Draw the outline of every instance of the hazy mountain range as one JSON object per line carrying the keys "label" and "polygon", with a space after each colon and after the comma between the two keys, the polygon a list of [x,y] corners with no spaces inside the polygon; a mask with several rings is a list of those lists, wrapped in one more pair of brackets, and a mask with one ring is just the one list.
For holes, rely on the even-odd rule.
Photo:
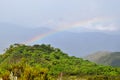
{"label": "hazy mountain range", "polygon": [[[44,43],[51,44],[55,47],[61,48],[64,52],[69,53],[69,55],[80,56],[80,57],[85,56],[91,53],[93,53],[99,51],[120,51],[120,35],[118,34],[105,33],[99,32],[81,32],[77,33],[68,31],[63,31],[56,33],[45,37],[42,39],[35,42],[33,43],[38,44]],[[28,40],[38,35],[49,32],[51,29],[45,27],[33,28],[28,28],[20,25],[20,26],[13,24],[0,23],[1,30],[0,35],[0,40],[1,38],[0,45],[0,50],[1,52],[11,44],[23,42]],[[9,28],[10,26],[11,28],[11,29]]]}
{"label": "hazy mountain range", "polygon": [[113,66],[120,66],[120,52],[99,52],[92,54],[86,57],[85,58],[89,60],[98,64],[108,65]]}

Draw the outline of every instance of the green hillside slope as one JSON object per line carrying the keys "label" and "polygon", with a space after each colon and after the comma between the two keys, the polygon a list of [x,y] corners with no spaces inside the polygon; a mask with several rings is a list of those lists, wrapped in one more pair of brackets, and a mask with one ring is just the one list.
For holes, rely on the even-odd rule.
{"label": "green hillside slope", "polygon": [[66,80],[76,80],[74,79],[81,80],[81,79],[88,80],[119,80],[120,78],[120,68],[115,68],[110,66],[106,66],[98,65],[87,60],[83,60],[82,58],[78,58],[73,56],[70,56],[62,52],[60,49],[52,47],[51,45],[44,45],[46,44],[36,45],[31,46],[20,44],[14,44],[9,47],[4,54],[0,55],[0,76],[3,80],[7,80],[11,79],[11,74],[13,78],[14,77],[17,77],[18,79],[19,80],[55,80],[59,79]]}
{"label": "green hillside slope", "polygon": [[86,59],[87,59],[98,64],[108,65],[118,67],[120,67],[120,52],[97,52],[97,53],[87,56]]}

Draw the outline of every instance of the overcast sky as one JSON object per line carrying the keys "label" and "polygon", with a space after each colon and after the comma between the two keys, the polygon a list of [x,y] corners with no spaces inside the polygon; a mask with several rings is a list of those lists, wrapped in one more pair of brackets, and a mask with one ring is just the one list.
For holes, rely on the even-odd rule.
{"label": "overcast sky", "polygon": [[[120,8],[120,1],[118,0],[0,0],[0,22],[10,23],[15,24],[22,25],[22,26],[35,28],[36,27],[55,27],[66,25],[74,24],[77,22],[82,22],[88,20],[94,20],[95,18],[97,19],[96,21],[88,22],[87,21],[85,25],[78,25],[77,30],[79,29],[83,30],[83,28],[85,29],[92,30],[96,30],[115,31],[119,29],[119,25],[120,11],[119,6]],[[71,25],[73,26],[75,25]],[[81,26],[83,27],[80,27]]]}
{"label": "overcast sky", "polygon": [[[51,30],[51,29],[53,30],[48,32],[51,32],[55,30],[58,31],[66,31],[78,33],[83,32],[101,32],[108,33],[112,34],[115,33],[118,35],[120,31],[120,6],[120,0],[0,0],[0,40],[1,38],[0,44],[2,44],[2,46],[0,46],[2,49],[6,47],[6,45],[10,44],[10,42],[24,41],[28,39],[33,37],[35,35],[39,35],[41,31],[37,30],[38,29],[43,28],[43,26],[46,30],[47,28]],[[47,29],[45,34],[48,34]],[[31,31],[26,31],[29,29]],[[35,31],[31,30],[34,29]],[[23,32],[22,30],[23,28]]]}

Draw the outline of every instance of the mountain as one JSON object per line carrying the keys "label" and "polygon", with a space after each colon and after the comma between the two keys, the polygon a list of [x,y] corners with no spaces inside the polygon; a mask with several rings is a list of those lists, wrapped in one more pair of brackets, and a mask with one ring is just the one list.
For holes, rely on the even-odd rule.
{"label": "mountain", "polygon": [[8,47],[9,47],[10,44],[19,43],[25,42],[31,39],[36,36],[47,32],[51,30],[51,29],[43,27],[37,28],[31,28],[20,25],[8,23],[4,23],[0,22],[0,29],[1,27],[0,32],[0,45],[1,43],[0,48],[0,53],[3,53],[5,48]]}
{"label": "mountain", "polygon": [[69,30],[63,31],[59,31],[54,33],[55,30],[54,29],[50,29],[47,27],[35,27],[30,28],[30,26],[24,26],[15,24],[5,23],[0,23],[0,45],[0,53],[2,53],[4,49],[10,45],[11,44],[25,42],[30,40],[36,37],[37,36],[44,36],[41,38],[37,37],[38,40],[34,41],[33,45],[34,44],[43,44],[41,43],[48,44],[52,44],[54,46],[59,48],[63,51],[67,53],[72,56],[83,57],[89,54],[94,52],[106,50],[107,51],[120,51],[120,42],[119,44],[120,38],[120,34],[107,33],[99,32],[70,32]]}
{"label": "mountain", "polygon": [[120,42],[120,37],[119,37],[120,35],[112,34],[103,33],[99,32],[83,32],[77,33],[62,31],[64,32],[59,32],[55,34],[51,35],[47,37],[40,41],[44,43],[49,43],[63,50],[65,52],[70,54],[68,55],[71,55],[79,57],[83,57],[89,55],[91,53],[93,53],[99,51],[120,51],[120,45],[119,40]]}
{"label": "mountain", "polygon": [[120,52],[98,52],[94,54],[92,54],[87,56],[86,59],[87,59],[98,64],[108,65],[113,66],[120,67],[120,62],[119,64],[120,60]]}
{"label": "mountain", "polygon": [[0,77],[4,80],[8,80],[16,77],[20,80],[55,80],[59,79],[68,80],[72,80],[77,79],[77,80],[81,79],[90,80],[95,80],[97,77],[97,80],[119,80],[120,78],[119,76],[120,72],[120,68],[115,68],[110,66],[106,66],[98,65],[94,63],[87,60],[82,60],[84,59],[73,56],[70,56],[67,54],[63,52],[58,48],[55,48],[48,44],[49,45],[44,44],[38,45],[38,44],[30,46],[30,45],[19,44],[16,44],[12,45],[8,48],[7,49],[5,53],[0,55]]}

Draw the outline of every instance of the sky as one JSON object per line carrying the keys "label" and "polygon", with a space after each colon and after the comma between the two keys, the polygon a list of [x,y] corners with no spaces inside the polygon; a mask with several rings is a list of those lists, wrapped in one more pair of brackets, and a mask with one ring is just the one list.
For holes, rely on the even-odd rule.
{"label": "sky", "polygon": [[[36,38],[36,40],[40,38],[40,34],[47,37],[48,35],[55,34],[58,32],[67,31],[67,32],[78,33],[78,34],[82,32],[97,32],[111,34],[119,35],[120,27],[119,18],[120,20],[120,8],[119,10],[120,4],[120,0],[0,0],[0,31],[1,47],[0,45],[1,50],[9,45],[9,44],[17,42],[24,42],[30,39],[34,38]],[[49,30],[43,30],[44,28]],[[34,43],[35,41],[35,39],[34,39]]]}
{"label": "sky", "polygon": [[[99,26],[103,26],[106,28],[102,28],[102,30],[110,30],[115,29],[118,28],[119,24],[119,13],[120,15],[119,5],[120,1],[118,0],[112,1],[114,0],[105,0],[107,1],[101,0],[63,0],[25,0],[1,0],[0,3],[0,22],[4,22],[16,24],[24,26],[33,28],[38,27],[54,27],[54,28],[59,26],[68,25],[72,23],[81,22],[83,21],[95,19],[95,18],[98,19],[98,21],[93,21],[91,25],[87,24],[82,26],[83,28],[85,25],[85,29],[87,28],[86,26],[94,26],[89,28],[97,30],[101,29],[96,27],[96,26],[101,27]],[[104,20],[100,21],[99,19],[101,18],[106,19],[104,22]],[[108,26],[110,26],[110,29],[109,28]],[[95,29],[94,27],[95,26]],[[114,28],[113,27],[114,25]]]}

